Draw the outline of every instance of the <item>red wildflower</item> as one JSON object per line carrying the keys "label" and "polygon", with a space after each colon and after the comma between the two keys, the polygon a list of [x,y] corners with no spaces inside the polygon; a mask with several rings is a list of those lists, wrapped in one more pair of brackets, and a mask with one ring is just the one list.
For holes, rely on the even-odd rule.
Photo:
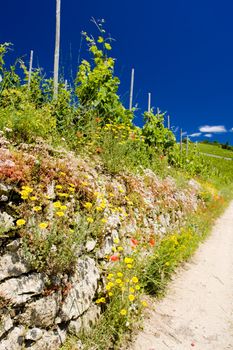
{"label": "red wildflower", "polygon": [[119,259],[120,258],[116,255],[112,255],[112,257],[111,255],[109,259],[112,261],[118,261]]}
{"label": "red wildflower", "polygon": [[155,239],[154,238],[150,238],[149,243],[152,247],[155,245]]}
{"label": "red wildflower", "polygon": [[137,243],[139,243],[137,239],[131,238],[131,244],[135,246],[139,244]]}

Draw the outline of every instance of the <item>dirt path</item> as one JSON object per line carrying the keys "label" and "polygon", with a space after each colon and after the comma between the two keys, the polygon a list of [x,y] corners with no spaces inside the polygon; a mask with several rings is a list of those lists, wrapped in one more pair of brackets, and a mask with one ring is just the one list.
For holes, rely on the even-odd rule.
{"label": "dirt path", "polygon": [[220,219],[218,219],[210,237],[199,249],[190,263],[185,264],[184,268],[181,269],[170,284],[168,292],[166,296],[162,301],[153,303],[149,312],[149,319],[145,320],[143,331],[139,333],[131,347],[130,350],[186,350],[190,349],[203,350],[233,350],[233,201]]}

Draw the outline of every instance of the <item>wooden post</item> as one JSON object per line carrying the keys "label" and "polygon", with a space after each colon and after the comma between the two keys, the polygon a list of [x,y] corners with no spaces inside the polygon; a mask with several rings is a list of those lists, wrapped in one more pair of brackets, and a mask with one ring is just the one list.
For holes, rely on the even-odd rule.
{"label": "wooden post", "polygon": [[152,111],[151,110],[151,93],[148,93],[148,112]]}
{"label": "wooden post", "polygon": [[28,84],[28,89],[30,89],[31,79],[32,72],[33,58],[33,50],[31,50],[30,55],[30,60],[29,69]]}
{"label": "wooden post", "polygon": [[189,139],[188,141],[188,136],[187,134],[186,143],[186,158],[188,155],[188,143]]}
{"label": "wooden post", "polygon": [[68,82],[69,81],[65,80],[65,88],[66,92],[68,88]]}
{"label": "wooden post", "polygon": [[180,151],[182,155],[182,127],[180,130]]}
{"label": "wooden post", "polygon": [[170,116],[168,114],[168,124],[167,128],[170,129]]}
{"label": "wooden post", "polygon": [[56,35],[55,44],[54,63],[54,93],[53,98],[56,99],[57,99],[58,91],[58,85],[59,67],[59,62],[60,44],[60,14],[61,4],[61,0],[56,0]]}
{"label": "wooden post", "polygon": [[130,99],[129,108],[130,112],[132,110],[133,98],[134,81],[134,68],[132,68],[131,75],[131,79],[130,94]]}

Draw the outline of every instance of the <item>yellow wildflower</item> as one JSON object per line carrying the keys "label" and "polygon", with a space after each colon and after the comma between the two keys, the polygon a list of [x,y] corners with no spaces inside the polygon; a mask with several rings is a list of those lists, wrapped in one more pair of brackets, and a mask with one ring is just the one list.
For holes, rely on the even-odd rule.
{"label": "yellow wildflower", "polygon": [[16,222],[17,227],[18,226],[22,226],[25,225],[26,221],[23,219],[18,219]]}
{"label": "yellow wildflower", "polygon": [[64,187],[60,185],[56,185],[56,187],[55,185],[56,189],[62,189]]}
{"label": "yellow wildflower", "polygon": [[102,217],[101,222],[105,224],[106,222],[107,224],[107,221],[104,217],[103,219]]}
{"label": "yellow wildflower", "polygon": [[114,275],[111,273],[109,274],[108,274],[107,278],[108,280],[113,278]]}
{"label": "yellow wildflower", "polygon": [[127,264],[127,268],[132,269],[133,265],[132,267],[132,264]]}
{"label": "yellow wildflower", "polygon": [[76,190],[72,187],[69,187],[68,189],[69,191],[74,193],[75,191]]}
{"label": "yellow wildflower", "polygon": [[31,187],[27,186],[22,186],[22,189],[27,192],[29,193],[33,192],[33,189]]}
{"label": "yellow wildflower", "polygon": [[59,201],[53,203],[54,208],[60,208],[61,206],[61,202]]}
{"label": "yellow wildflower", "polygon": [[123,277],[123,273],[119,272],[117,274],[118,277]]}
{"label": "yellow wildflower", "polygon": [[134,301],[135,300],[135,296],[132,294],[131,293],[128,297],[129,301]]}
{"label": "yellow wildflower", "polygon": [[27,200],[29,195],[28,192],[23,191],[19,192],[21,193],[21,198],[25,200],[26,198]]}
{"label": "yellow wildflower", "polygon": [[67,210],[67,206],[65,205],[63,205],[59,208],[64,211]]}
{"label": "yellow wildflower", "polygon": [[129,289],[130,293],[134,293],[135,292],[134,288],[130,287]]}
{"label": "yellow wildflower", "polygon": [[38,199],[37,198],[36,196],[32,196],[31,198],[30,196],[30,200],[34,201]]}
{"label": "yellow wildflower", "polygon": [[93,206],[92,203],[88,202],[85,202],[84,207],[88,210],[90,210],[92,207]]}
{"label": "yellow wildflower", "polygon": [[69,195],[67,193],[63,193],[60,192],[59,191],[58,196],[67,198]]}
{"label": "yellow wildflower", "polygon": [[128,264],[132,264],[134,260],[132,258],[126,257],[124,260],[125,263]]}
{"label": "yellow wildflower", "polygon": [[48,223],[43,222],[39,224],[39,228],[44,229],[46,229],[48,227]]}
{"label": "yellow wildflower", "polygon": [[124,316],[127,314],[127,310],[126,309],[122,309],[120,312],[121,315]]}
{"label": "yellow wildflower", "polygon": [[99,206],[98,207],[97,205],[96,210],[100,212],[104,210],[105,209]]}
{"label": "yellow wildflower", "polygon": [[56,212],[56,215],[60,217],[62,217],[66,214],[63,213],[65,212],[60,211]]}
{"label": "yellow wildflower", "polygon": [[116,245],[117,244],[119,243],[119,239],[118,238],[114,238],[113,241]]}
{"label": "yellow wildflower", "polygon": [[36,206],[32,208],[34,209],[33,210],[37,212],[42,210],[42,207],[40,206]]}
{"label": "yellow wildflower", "polygon": [[123,247],[122,246],[118,246],[120,247],[117,247],[118,252],[119,251],[123,251]]}
{"label": "yellow wildflower", "polygon": [[138,278],[135,276],[130,280],[134,283],[138,283]]}
{"label": "yellow wildflower", "polygon": [[119,284],[123,283],[122,282],[122,280],[120,279],[116,279],[116,283]]}
{"label": "yellow wildflower", "polygon": [[110,292],[108,293],[109,297],[113,296],[113,294],[114,293]]}
{"label": "yellow wildflower", "polygon": [[141,286],[140,288],[140,285],[136,285],[135,288],[136,290],[140,290]]}
{"label": "yellow wildflower", "polygon": [[148,307],[148,303],[146,301],[142,300],[141,303],[143,307]]}
{"label": "yellow wildflower", "polygon": [[94,221],[94,219],[90,217],[88,217],[87,220],[88,223],[93,223]]}

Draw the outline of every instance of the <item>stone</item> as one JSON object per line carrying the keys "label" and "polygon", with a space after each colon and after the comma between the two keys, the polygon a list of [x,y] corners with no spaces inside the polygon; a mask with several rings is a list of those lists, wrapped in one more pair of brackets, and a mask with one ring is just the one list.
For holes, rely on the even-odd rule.
{"label": "stone", "polygon": [[14,240],[6,246],[7,251],[14,252],[15,252],[19,249],[20,245],[20,239],[15,239],[17,240]]}
{"label": "stone", "polygon": [[[0,233],[5,233],[7,232],[14,227],[14,221],[13,217],[8,214],[9,213],[4,212],[0,212]],[[0,200],[1,201],[2,201],[1,197]]]}
{"label": "stone", "polygon": [[19,304],[24,303],[28,300],[33,296],[41,294],[45,286],[45,283],[43,274],[39,273],[34,273],[28,276],[24,276],[17,278],[13,278],[6,281],[0,284],[0,293],[4,298],[9,299],[15,304]]}
{"label": "stone", "polygon": [[13,322],[10,316],[8,315],[4,315],[0,317],[0,336],[1,338],[3,334],[10,330],[13,326]]}
{"label": "stone", "polygon": [[42,338],[44,332],[39,328],[34,327],[34,328],[28,330],[28,331],[25,336],[25,339],[28,340],[37,341]]}
{"label": "stone", "polygon": [[0,259],[0,281],[6,278],[19,276],[22,274],[26,273],[30,270],[29,266],[24,260],[22,256],[22,254],[20,250],[16,251],[18,252],[9,252],[3,255]]}
{"label": "stone", "polygon": [[98,320],[100,316],[100,307],[96,305],[92,305],[88,310],[87,312],[82,315],[82,316],[75,320],[72,320],[69,325],[68,330],[71,333],[77,335],[82,331],[87,332],[95,325]]}
{"label": "stone", "polygon": [[57,331],[45,331],[43,334],[42,338],[41,338],[29,347],[28,348],[28,349],[33,350],[55,350],[59,349],[62,344],[62,340],[61,340],[60,336]]}
{"label": "stone", "polygon": [[7,336],[7,337],[0,342],[0,350],[22,350],[23,348],[24,336],[25,332],[25,328],[22,326],[17,326],[19,327],[15,327]]}
{"label": "stone", "polygon": [[87,240],[86,247],[85,245],[87,252],[89,252],[93,251],[96,246],[97,243],[96,240],[89,240],[88,242]]}
{"label": "stone", "polygon": [[88,309],[91,304],[97,288],[97,282],[100,276],[93,259],[87,257],[87,258],[79,260],[77,264],[75,274],[71,277],[70,282],[72,286],[63,302],[59,316],[63,321],[67,321],[78,318],[81,315]]}
{"label": "stone", "polygon": [[27,305],[24,313],[18,316],[18,321],[28,326],[39,327],[46,328],[54,324],[55,319],[57,314],[62,300],[61,294],[53,294],[46,297],[42,298]]}

